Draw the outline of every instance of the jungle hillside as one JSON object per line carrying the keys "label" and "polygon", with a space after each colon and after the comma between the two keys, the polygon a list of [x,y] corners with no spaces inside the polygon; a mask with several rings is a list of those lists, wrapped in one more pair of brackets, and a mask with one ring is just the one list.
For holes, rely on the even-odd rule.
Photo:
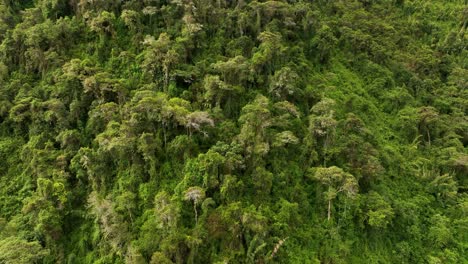
{"label": "jungle hillside", "polygon": [[468,2],[462,0],[0,0],[0,264],[209,264],[345,264],[349,263],[468,264]]}

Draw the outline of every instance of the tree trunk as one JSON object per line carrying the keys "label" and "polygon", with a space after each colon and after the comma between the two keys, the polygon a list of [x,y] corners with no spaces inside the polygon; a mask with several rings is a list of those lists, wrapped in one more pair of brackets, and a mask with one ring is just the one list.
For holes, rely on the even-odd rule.
{"label": "tree trunk", "polygon": [[162,123],[161,121],[162,133],[163,133],[164,147],[166,150],[167,146],[167,138],[166,125],[164,121]]}
{"label": "tree trunk", "polygon": [[164,92],[167,93],[168,91],[169,74],[169,66],[166,66],[164,70]]}
{"label": "tree trunk", "polygon": [[328,134],[327,134],[324,141],[323,148],[323,166],[326,167],[327,157],[327,152],[328,138]]}
{"label": "tree trunk", "polygon": [[194,208],[195,218],[196,225],[198,225],[198,215],[196,207],[196,203],[193,203]]}
{"label": "tree trunk", "polygon": [[327,220],[330,221],[331,217],[331,200],[329,200],[328,203],[328,215]]}
{"label": "tree trunk", "polygon": [[431,141],[430,132],[428,128],[426,126],[426,131],[428,138],[428,143],[430,147],[431,145]]}

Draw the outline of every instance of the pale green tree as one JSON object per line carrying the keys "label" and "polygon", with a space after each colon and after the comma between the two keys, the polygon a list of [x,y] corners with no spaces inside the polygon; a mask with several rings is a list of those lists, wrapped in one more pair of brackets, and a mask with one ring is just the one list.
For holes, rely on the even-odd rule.
{"label": "pale green tree", "polygon": [[194,204],[193,205],[195,216],[195,223],[198,224],[198,212],[197,207],[205,198],[205,191],[203,188],[196,186],[187,189],[184,194],[184,198],[186,201],[190,201]]}
{"label": "pale green tree", "polygon": [[331,166],[333,167],[323,168],[324,167],[317,168],[313,176],[313,178],[319,182],[327,189],[324,193],[325,198],[328,204],[327,215],[327,219],[329,222],[331,218],[332,202],[339,194],[343,193],[347,197],[353,197],[357,194],[358,190],[358,185],[356,180],[353,175],[347,173],[340,168],[335,166]]}

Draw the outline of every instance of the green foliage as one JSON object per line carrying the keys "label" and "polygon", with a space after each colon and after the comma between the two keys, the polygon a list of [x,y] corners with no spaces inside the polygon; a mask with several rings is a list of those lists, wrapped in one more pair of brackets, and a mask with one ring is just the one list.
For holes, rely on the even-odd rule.
{"label": "green foliage", "polygon": [[368,224],[373,227],[381,228],[385,228],[391,221],[394,215],[393,209],[392,209],[391,205],[386,202],[384,198],[376,192],[372,191],[367,195],[367,211],[366,215]]}
{"label": "green foliage", "polygon": [[51,0],[19,1],[5,0],[0,2],[0,263],[416,263],[467,263],[468,250],[468,149],[467,14],[466,1],[366,0],[326,1],[286,0],[242,1],[157,1]]}
{"label": "green foliage", "polygon": [[48,253],[48,251],[42,248],[40,244],[37,241],[31,242],[26,241],[16,237],[8,237],[0,241],[0,261],[4,263],[15,263],[22,264],[35,263],[39,263]]}

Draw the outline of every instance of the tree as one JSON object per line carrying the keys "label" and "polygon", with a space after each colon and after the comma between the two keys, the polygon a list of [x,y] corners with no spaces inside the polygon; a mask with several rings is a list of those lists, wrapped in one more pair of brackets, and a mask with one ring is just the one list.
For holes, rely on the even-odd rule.
{"label": "tree", "polygon": [[112,11],[112,12],[117,10],[115,9],[121,5],[121,3],[117,2],[112,2],[100,0],[91,1],[75,0],[71,0],[69,4],[73,6],[75,12],[78,16],[85,15],[86,15],[86,13],[96,12],[100,12],[104,10]]}
{"label": "tree", "polygon": [[115,34],[114,24],[116,19],[115,14],[107,11],[102,11],[96,15],[91,17],[87,22],[91,30],[92,31],[97,33],[99,37],[99,45],[94,46],[98,52],[105,46],[109,37]]}
{"label": "tree", "polygon": [[38,4],[41,9],[44,16],[45,17],[57,19],[60,12],[66,8],[65,6],[65,2],[60,0],[40,0]]}
{"label": "tree", "polygon": [[34,241],[30,242],[16,237],[8,237],[0,241],[0,262],[8,264],[23,264],[38,263],[45,257],[49,254],[49,251],[43,248],[38,241]]}
{"label": "tree", "polygon": [[195,223],[197,226],[198,222],[198,218],[197,205],[201,203],[205,198],[205,192],[203,188],[196,186],[187,189],[184,194],[184,198],[186,201],[190,201],[194,204],[193,205],[195,216]]}
{"label": "tree", "polygon": [[113,204],[111,200],[99,197],[96,192],[92,192],[89,196],[88,200],[88,204],[90,208],[92,213],[96,218],[96,222],[99,223],[100,229],[103,234],[103,241],[109,244],[114,252],[120,255],[123,255],[127,249],[126,245],[128,242],[128,234],[129,236],[127,225],[115,211]]}
{"label": "tree", "polygon": [[163,230],[167,230],[170,228],[176,227],[179,214],[178,208],[173,202],[171,197],[168,193],[164,191],[159,191],[156,195],[154,199],[154,209],[159,223]]}
{"label": "tree", "polygon": [[276,135],[272,144],[273,147],[283,147],[289,144],[290,144],[294,145],[299,143],[299,139],[295,136],[293,132],[289,131],[285,131],[281,132]]}
{"label": "tree", "polygon": [[266,154],[269,150],[269,144],[266,140],[266,129],[272,125],[271,118],[271,113],[269,109],[269,99],[259,94],[253,102],[247,105],[242,109],[242,113],[239,119],[239,123],[242,125],[240,134],[238,136],[239,141],[244,148],[248,156],[252,159]]}
{"label": "tree", "polygon": [[204,99],[211,103],[214,101],[216,107],[221,107],[221,103],[223,99],[227,97],[227,102],[230,103],[233,95],[240,94],[244,90],[242,86],[235,85],[231,85],[221,80],[218,75],[206,75],[203,82],[203,86],[205,90]]}
{"label": "tree", "polygon": [[288,67],[284,67],[279,70],[275,72],[275,74],[270,78],[269,93],[275,97],[281,99],[285,99],[288,97],[296,96],[300,91],[299,86],[298,88],[299,82],[299,75],[295,71]]}
{"label": "tree", "polygon": [[10,10],[7,5],[3,4],[0,4],[0,41],[3,41],[4,35],[5,37],[5,32],[11,27],[13,18]]}
{"label": "tree", "polygon": [[457,181],[449,174],[445,174],[441,175],[437,174],[435,177],[430,179],[431,181],[427,187],[429,192],[433,193],[438,200],[444,203],[455,199],[457,195],[458,187]]}
{"label": "tree", "polygon": [[326,166],[327,161],[328,157],[328,149],[337,124],[334,116],[335,114],[334,107],[336,103],[333,99],[324,98],[312,107],[310,111],[312,113],[309,117],[309,130],[311,134],[322,140],[322,146],[323,166]]}
{"label": "tree", "polygon": [[187,118],[185,126],[187,127],[189,134],[190,138],[192,135],[193,131],[200,131],[204,134],[206,135],[206,132],[202,131],[201,129],[202,125],[207,125],[213,127],[214,125],[214,121],[210,117],[208,113],[206,112],[200,111],[196,111],[187,115]]}
{"label": "tree", "polygon": [[152,21],[154,13],[155,15],[158,11],[158,8],[154,6],[145,6],[142,11],[143,14],[147,16],[149,16],[149,24],[150,26],[154,26],[153,22]]}
{"label": "tree", "polygon": [[282,38],[280,33],[268,31],[264,31],[258,35],[258,39],[261,43],[258,48],[258,51],[253,55],[252,59],[252,63],[257,74],[260,75],[266,74],[267,75],[273,73],[277,66],[280,64],[281,56],[286,49],[286,48],[282,43]]}
{"label": "tree", "polygon": [[452,239],[452,234],[450,228],[449,229],[450,222],[449,218],[443,215],[438,214],[434,214],[430,219],[430,226],[427,238],[432,243],[436,246],[441,248],[445,246],[449,243],[450,243],[453,238]]}
{"label": "tree", "polygon": [[161,33],[156,41],[153,36],[147,36],[143,42],[143,45],[147,47],[143,53],[144,60],[142,65],[146,70],[146,71],[153,75],[153,78],[162,72],[163,76],[163,83],[164,91],[167,92],[170,77],[170,73],[173,67],[180,59],[180,53],[167,33]]}
{"label": "tree", "polygon": [[150,264],[173,264],[173,262],[162,253],[160,252],[154,252],[151,258]]}
{"label": "tree", "polygon": [[366,210],[367,208],[366,216],[367,222],[370,226],[380,228],[385,228],[391,221],[394,216],[394,211],[390,204],[378,193],[374,191],[372,191],[367,194],[366,199]]}
{"label": "tree", "polygon": [[210,119],[206,115],[208,114],[194,114],[191,118],[192,123],[188,124],[187,118],[190,113],[190,103],[183,99],[175,97],[169,99],[166,93],[145,90],[135,93],[132,100],[130,110],[134,117],[139,119],[139,124],[145,129],[154,130],[157,126],[161,126],[164,140],[164,145],[167,146],[167,131],[170,124],[174,127],[180,126],[192,129],[200,129],[201,125],[206,124],[211,124]]}
{"label": "tree", "polygon": [[113,102],[108,102],[110,103],[101,104],[90,110],[88,115],[89,115],[87,126],[88,130],[92,133],[98,134],[101,132],[103,132],[108,124],[113,121],[117,122],[119,120],[118,115],[118,108],[119,108],[117,104]]}
{"label": "tree", "polygon": [[222,98],[226,92],[231,90],[231,86],[228,85],[223,81],[216,75],[206,75],[203,82],[204,84],[205,93],[204,96],[206,101],[210,102],[214,101],[216,107],[220,107]]}
{"label": "tree", "polygon": [[252,179],[254,187],[255,185],[256,193],[259,195],[258,198],[263,197],[267,197],[270,193],[272,187],[273,181],[273,174],[265,169],[261,167],[256,167],[252,174]]}
{"label": "tree", "polygon": [[221,74],[223,81],[229,84],[234,85],[240,85],[245,81],[250,79],[250,65],[248,61],[245,57],[239,55],[235,57],[230,58],[226,61],[220,61],[216,63],[212,64],[212,67]]}
{"label": "tree", "polygon": [[316,48],[318,55],[319,61],[324,63],[328,62],[333,54],[333,50],[336,45],[338,41],[338,40],[334,35],[332,30],[329,26],[325,24],[326,25],[322,25],[315,36],[312,40],[312,45]]}
{"label": "tree", "polygon": [[133,10],[129,10],[127,9],[122,11],[121,18],[129,29],[134,32],[137,32],[141,31],[141,27],[140,14],[137,12]]}
{"label": "tree", "polygon": [[463,0],[361,0],[0,0],[0,263],[188,263],[383,263],[465,263],[468,237],[468,107],[467,49],[468,9]]}
{"label": "tree", "polygon": [[430,127],[437,122],[439,117],[438,114],[437,110],[433,107],[422,107],[418,109],[419,118],[419,122],[418,129],[420,133],[427,136],[427,141],[430,146],[431,144],[431,131]]}
{"label": "tree", "polygon": [[346,160],[352,174],[356,176],[360,180],[360,184],[363,189],[369,185],[372,180],[376,180],[385,171],[380,161],[380,154],[375,145],[377,144],[374,136],[361,119],[353,113],[349,113],[346,118],[340,122],[339,129],[340,136],[337,136],[337,143],[342,159]]}
{"label": "tree", "polygon": [[199,154],[197,158],[186,164],[185,169],[186,172],[184,180],[185,184],[194,184],[203,183],[203,187],[204,187],[208,190],[218,187],[225,171],[224,165],[227,159],[219,152],[212,148],[205,153]]}
{"label": "tree", "polygon": [[330,221],[331,217],[332,201],[341,193],[348,197],[354,197],[358,191],[358,187],[357,182],[353,175],[345,172],[340,168],[335,166],[330,167],[326,168],[321,167],[316,169],[313,178],[318,181],[328,189],[324,192],[324,196],[328,203],[327,220]]}

